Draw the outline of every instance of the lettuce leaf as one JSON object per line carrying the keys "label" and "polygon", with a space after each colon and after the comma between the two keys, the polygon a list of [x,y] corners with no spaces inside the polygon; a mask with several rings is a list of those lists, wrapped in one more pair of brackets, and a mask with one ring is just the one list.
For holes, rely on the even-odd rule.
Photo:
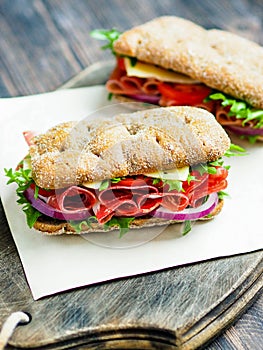
{"label": "lettuce leaf", "polygon": [[246,123],[252,120],[256,123],[255,124],[254,128],[261,128],[263,125],[263,110],[254,108],[250,105],[244,101],[238,100],[231,97],[222,93],[216,92],[217,93],[210,94],[208,98],[208,99],[213,100],[220,100],[222,106],[227,107],[225,106],[230,106],[230,110],[228,114],[230,116],[234,116],[238,119],[242,119],[242,124],[244,127]]}
{"label": "lettuce leaf", "polygon": [[112,217],[111,220],[110,220],[104,224],[104,226],[105,230],[106,230],[115,225],[119,227],[120,233],[120,238],[130,230],[130,226],[131,222],[136,218],[132,217]]}
{"label": "lettuce leaf", "polygon": [[96,29],[90,32],[91,37],[95,38],[95,39],[108,41],[108,43],[102,46],[101,49],[103,50],[110,49],[114,55],[116,54],[113,47],[114,42],[118,39],[121,33],[118,30],[114,29],[109,30],[101,29]]}
{"label": "lettuce leaf", "polygon": [[[37,210],[31,206],[31,205],[25,197],[23,193],[26,189],[30,187],[30,185],[34,183],[34,181],[32,178],[32,174],[31,169],[25,169],[24,170],[22,166],[13,172],[12,168],[8,169],[4,169],[6,175],[9,179],[6,184],[16,183],[18,187],[17,186],[16,193],[18,198],[17,201],[18,204],[22,205],[22,209],[26,216],[27,225],[32,228],[37,220],[42,214]],[[35,184],[35,197],[37,197],[39,188]]]}
{"label": "lettuce leaf", "polygon": [[91,216],[86,219],[81,221],[77,221],[71,220],[69,221],[70,225],[74,228],[77,233],[81,233],[85,228],[86,226],[90,228],[92,228],[92,223],[97,223],[97,219],[96,216]]}

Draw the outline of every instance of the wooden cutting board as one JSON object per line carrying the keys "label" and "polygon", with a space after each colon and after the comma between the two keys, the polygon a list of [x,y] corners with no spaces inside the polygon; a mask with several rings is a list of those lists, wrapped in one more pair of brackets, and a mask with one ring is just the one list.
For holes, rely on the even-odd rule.
{"label": "wooden cutting board", "polygon": [[[212,339],[238,317],[250,304],[263,287],[263,251],[222,258],[128,278],[124,278],[62,293],[36,301],[32,298],[17,251],[7,224],[2,206],[0,207],[0,328],[8,315],[16,311],[22,310],[28,312],[33,318],[29,324],[17,328],[10,341],[11,348],[56,349],[63,349],[75,347],[89,349],[194,349]],[[102,84],[112,68],[112,61],[93,65],[65,84],[62,88],[69,88]]]}

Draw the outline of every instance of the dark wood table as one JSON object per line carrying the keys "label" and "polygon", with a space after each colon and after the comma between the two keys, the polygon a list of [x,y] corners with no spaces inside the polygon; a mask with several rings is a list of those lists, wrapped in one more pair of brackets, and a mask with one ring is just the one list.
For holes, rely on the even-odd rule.
{"label": "dark wood table", "polygon": [[[88,33],[94,28],[115,28],[122,30],[161,15],[176,15],[190,19],[208,28],[217,27],[235,32],[263,44],[263,2],[259,0],[226,0],[196,1],[162,0],[158,1],[142,0],[39,0],[0,0],[0,97],[11,97],[53,91],[88,66],[99,61],[109,59],[109,52],[100,50],[101,42],[92,39]],[[253,304],[237,321],[206,347],[207,350],[218,349],[262,349],[263,339],[263,295],[255,300]]]}

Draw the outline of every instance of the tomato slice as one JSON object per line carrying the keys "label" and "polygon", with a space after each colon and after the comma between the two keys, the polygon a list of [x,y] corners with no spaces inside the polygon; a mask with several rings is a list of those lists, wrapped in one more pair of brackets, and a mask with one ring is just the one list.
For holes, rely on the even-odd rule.
{"label": "tomato slice", "polygon": [[126,71],[125,65],[124,62],[124,58],[122,57],[116,56],[117,61],[117,65],[120,70],[125,71]]}
{"label": "tomato slice", "polygon": [[[39,187],[38,194],[44,197],[49,197],[55,194],[55,190],[52,190],[40,188]],[[30,186],[30,189],[31,187],[34,191],[36,186],[33,182]]]}
{"label": "tomato slice", "polygon": [[[124,178],[118,182],[114,183],[114,181],[111,185],[111,187],[118,187],[122,186],[129,187],[140,186],[153,185],[153,180],[152,178],[147,177],[143,175],[136,175],[136,177],[128,177]],[[154,185],[156,188],[157,186]]]}
{"label": "tomato slice", "polygon": [[209,182],[210,182],[226,179],[228,175],[228,170],[223,167],[219,166],[217,167],[216,168],[217,172],[214,174],[209,174]]}
{"label": "tomato slice", "polygon": [[208,87],[203,84],[187,84],[167,83],[161,82],[158,86],[160,92],[163,96],[172,100],[174,105],[193,105],[203,103],[203,100],[211,93],[212,89]]}
{"label": "tomato slice", "polygon": [[228,175],[228,170],[223,167],[219,166],[214,168],[216,168],[216,174],[208,174],[206,173],[202,175],[197,171],[192,171],[190,175],[195,177],[195,180],[193,180],[189,183],[186,181],[183,183],[184,193],[189,197],[190,205],[194,206],[198,204],[197,200],[215,192],[218,192],[225,189],[227,187],[227,183],[226,179]]}

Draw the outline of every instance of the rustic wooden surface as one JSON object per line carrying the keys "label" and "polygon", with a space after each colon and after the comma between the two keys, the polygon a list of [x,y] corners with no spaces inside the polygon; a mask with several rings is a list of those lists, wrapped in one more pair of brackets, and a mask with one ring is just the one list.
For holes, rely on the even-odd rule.
{"label": "rustic wooden surface", "polygon": [[[142,337],[137,348],[169,348],[183,339],[191,347],[191,338],[198,345],[204,341],[204,336],[198,339],[198,333],[202,328],[212,335],[217,333],[212,325],[228,324],[236,313],[235,304],[242,311],[260,284],[256,278],[260,276],[262,256],[261,252],[247,254],[229,259],[217,259],[208,263],[196,264],[136,278],[126,279],[66,293],[34,302],[30,296],[19,259],[1,208],[0,225],[0,271],[0,326],[9,313],[20,308],[32,313],[34,317],[30,325],[18,328],[12,339],[14,344],[32,345],[48,339],[57,344],[56,348],[63,348],[62,343],[66,342],[67,346],[90,340],[90,348],[106,348],[105,343],[100,345],[97,339],[112,339],[108,343],[107,348],[125,347],[136,348],[131,338]],[[88,66],[100,60],[109,59],[109,53],[99,50],[101,43],[91,39],[88,32],[95,28],[110,28],[115,27],[122,30],[160,15],[172,14],[188,18],[209,28],[216,27],[234,31],[263,44],[262,28],[263,6],[261,1],[199,1],[98,0],[92,1],[76,0],[35,0],[0,0],[0,97],[25,95],[54,90]],[[261,295],[238,321],[206,347],[206,349],[261,349],[263,341],[263,298]],[[211,311],[205,318],[203,313],[207,311],[210,305]],[[178,287],[183,294],[178,295]],[[221,297],[222,304],[217,304]],[[222,311],[221,319],[218,312]],[[211,322],[215,317],[217,322]],[[198,317],[200,322],[196,324]]]}

